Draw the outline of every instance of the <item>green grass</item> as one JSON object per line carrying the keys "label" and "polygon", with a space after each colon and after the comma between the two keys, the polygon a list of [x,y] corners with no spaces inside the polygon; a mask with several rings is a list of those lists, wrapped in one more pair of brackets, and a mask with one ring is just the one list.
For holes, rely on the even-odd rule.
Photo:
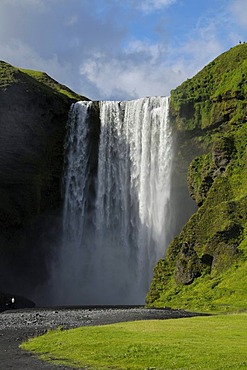
{"label": "green grass", "polygon": [[83,100],[87,100],[87,98],[75,93],[66,86],[61,84],[53,79],[48,75],[44,72],[37,71],[33,70],[23,69],[18,69],[22,72],[36,80],[41,83],[62,94],[72,99]]}
{"label": "green grass", "polygon": [[161,288],[161,291],[155,302],[155,307],[164,307],[164,301],[166,306],[200,312],[213,312],[217,313],[230,312],[239,312],[247,310],[247,294],[246,290],[247,282],[246,267],[247,263],[243,260],[237,260],[231,267],[231,268],[213,277],[207,274],[201,278],[197,279],[190,285],[183,285],[177,286],[173,278],[169,280],[166,285],[166,289]]}
{"label": "green grass", "polygon": [[18,80],[17,76],[16,75],[16,68],[2,61],[0,61],[0,89],[4,89],[11,85],[12,84],[17,82]]}
{"label": "green grass", "polygon": [[222,54],[204,68],[194,77],[184,82],[177,88],[171,91],[171,103],[170,110],[173,114],[177,114],[180,116],[176,123],[176,127],[180,130],[193,130],[197,128],[203,129],[208,128],[224,116],[229,114],[229,118],[231,122],[240,122],[246,118],[246,90],[247,75],[246,71],[247,63],[247,44],[242,44],[234,47]]}
{"label": "green grass", "polygon": [[141,321],[109,325],[98,327],[86,327],[65,331],[51,331],[43,336],[32,339],[22,344],[21,348],[39,354],[42,359],[71,367],[104,370],[108,369],[151,370],[229,370],[247,369],[247,353],[246,349],[247,337],[247,314],[242,314],[226,315],[206,317],[197,317],[188,319]]}
{"label": "green grass", "polygon": [[[247,309],[247,215],[246,211],[247,203],[247,163],[246,158],[247,127],[246,122],[233,133],[235,148],[231,161],[222,176],[215,178],[213,184],[204,197],[204,203],[186,224],[178,237],[174,239],[167,252],[165,266],[163,260],[156,266],[153,279],[147,299],[148,306],[180,308],[189,309],[195,311],[232,311]],[[210,255],[216,259],[211,267],[203,265],[199,275],[191,285],[183,285],[175,280],[175,274],[180,255],[180,250],[184,242],[189,242],[194,248],[200,259],[205,254]],[[195,158],[192,163],[189,174],[194,181],[193,190],[196,194],[197,200],[200,200],[204,175],[203,171],[207,174],[207,168],[210,167],[207,162],[209,155]],[[239,252],[234,254],[233,245]]]}
{"label": "green grass", "polygon": [[14,85],[24,85],[29,92],[36,90],[42,90],[44,94],[48,96],[58,94],[67,98],[75,100],[88,100],[87,98],[78,94],[74,92],[66,86],[61,84],[43,72],[32,70],[18,68],[11,65],[3,61],[0,61],[0,89],[6,90],[7,89]]}
{"label": "green grass", "polygon": [[[161,260],[155,267],[154,274],[146,301],[149,306],[161,307],[184,308],[196,311],[232,311],[247,309],[247,281],[246,276],[247,264],[247,111],[246,90],[247,44],[236,46],[214,60],[195,76],[171,92],[170,119],[178,133],[179,158],[189,158],[183,162],[186,170],[186,165],[190,161],[187,176],[189,192],[198,205],[198,209],[174,239],[167,250],[165,260]],[[190,252],[186,251],[185,245],[190,247]],[[197,252],[193,254],[193,262],[191,251]]]}

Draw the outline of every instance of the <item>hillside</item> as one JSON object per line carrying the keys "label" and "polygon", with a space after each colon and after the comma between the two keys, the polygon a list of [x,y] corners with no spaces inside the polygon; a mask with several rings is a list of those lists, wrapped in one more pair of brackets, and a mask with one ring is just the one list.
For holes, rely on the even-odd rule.
{"label": "hillside", "polygon": [[178,147],[177,154],[177,161],[181,160],[180,166],[187,167],[187,178],[190,194],[197,204],[198,208],[179,234],[172,242],[167,251],[166,258],[159,261],[154,269],[154,275],[146,301],[149,306],[181,308],[202,311],[242,310],[247,308],[247,151],[247,44],[242,44],[231,49],[214,60],[195,76],[171,92],[171,105],[170,114],[171,122],[177,134]]}
{"label": "hillside", "polygon": [[89,99],[76,93],[69,89],[67,86],[63,85],[56,81],[44,72],[38,71],[19,68],[13,66],[3,61],[0,61],[0,90],[4,89],[5,91],[11,87],[17,85],[17,84],[26,85],[26,87],[30,89],[29,91],[40,89],[38,90],[42,91],[42,89],[44,93],[53,95],[56,94],[61,97],[65,97],[76,101],[81,100],[87,100]]}
{"label": "hillside", "polygon": [[[46,209],[54,207],[59,202],[60,194],[60,181],[63,163],[63,146],[65,131],[65,126],[71,102],[84,98],[54,80],[43,72],[17,69],[6,62],[0,61],[0,93],[1,105],[0,110],[1,150],[0,163],[0,187],[8,187],[7,193],[2,189],[0,207],[0,223],[7,227],[13,225],[21,225],[24,221]],[[25,184],[32,187],[27,194],[25,212],[15,205],[23,200],[23,193],[19,200],[13,201],[13,195],[9,196],[9,186],[18,186],[18,190]],[[28,202],[33,203],[28,206]]]}
{"label": "hillside", "polygon": [[68,114],[71,104],[76,101],[85,98],[76,94],[66,87],[60,84],[42,72],[19,69],[0,60],[0,204],[0,291],[17,292],[21,294],[29,293],[48,276],[47,265],[52,250],[56,244],[59,224],[58,217],[62,205],[61,192],[61,181],[63,169],[64,139]]}

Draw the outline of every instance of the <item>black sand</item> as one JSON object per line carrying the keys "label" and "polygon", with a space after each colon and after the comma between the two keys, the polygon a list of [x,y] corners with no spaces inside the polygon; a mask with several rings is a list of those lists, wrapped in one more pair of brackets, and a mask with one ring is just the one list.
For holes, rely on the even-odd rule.
{"label": "black sand", "polygon": [[15,370],[56,370],[60,369],[67,370],[65,366],[57,366],[51,365],[40,360],[35,356],[20,349],[19,345],[29,337],[43,334],[48,329],[56,328],[62,325],[64,329],[93,325],[101,325],[127,321],[157,319],[166,319],[197,316],[197,314],[180,310],[160,309],[148,309],[141,307],[96,307],[83,307],[78,307],[74,308],[47,308],[19,310],[10,310],[0,313],[0,370],[10,369]]}

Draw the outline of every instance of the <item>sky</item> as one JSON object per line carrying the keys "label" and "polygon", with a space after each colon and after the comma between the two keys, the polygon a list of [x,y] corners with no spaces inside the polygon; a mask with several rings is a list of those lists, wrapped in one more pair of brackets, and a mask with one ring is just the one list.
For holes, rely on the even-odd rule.
{"label": "sky", "polygon": [[192,77],[207,64],[220,54],[242,41],[247,41],[247,0],[105,0],[0,0],[0,59],[18,67],[44,71],[57,81],[66,85],[76,92],[94,100],[128,100],[146,96],[169,95],[171,90],[188,78]]}

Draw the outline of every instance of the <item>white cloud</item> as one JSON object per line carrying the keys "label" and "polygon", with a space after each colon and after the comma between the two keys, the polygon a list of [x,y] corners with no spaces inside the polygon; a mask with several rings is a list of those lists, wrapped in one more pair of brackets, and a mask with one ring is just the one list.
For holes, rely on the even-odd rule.
{"label": "white cloud", "polygon": [[[0,52],[1,59],[14,65],[19,67],[46,71],[50,75],[61,82],[67,85],[74,90],[82,94],[87,94],[87,81],[82,81],[78,78],[80,65],[83,60],[87,59],[92,52],[105,50],[108,54],[113,50],[119,50],[125,32],[119,24],[118,19],[106,14],[103,19],[98,19],[95,15],[95,10],[98,0],[92,0],[89,2],[85,0],[73,0],[73,2],[65,0],[52,0],[48,1],[42,0],[0,0]],[[43,7],[41,12],[35,5]]]}
{"label": "white cloud", "polygon": [[200,68],[206,64],[218,55],[223,51],[223,47],[222,43],[217,36],[217,30],[216,32],[217,25],[214,21],[210,21],[208,24],[205,20],[205,25],[196,28],[193,35],[188,39],[180,49],[179,53],[183,54],[185,58],[191,59],[191,64],[196,65]]}
{"label": "white cloud", "polygon": [[185,41],[175,44],[169,48],[167,44],[160,42],[153,43],[149,40],[131,40],[118,55],[114,55],[106,53],[91,54],[81,65],[81,74],[83,78],[88,80],[95,88],[94,93],[102,99],[115,98],[135,98],[149,95],[169,95],[170,90],[174,88],[189,77],[191,77],[222,52],[224,51],[224,46],[217,35],[218,21],[204,18],[200,20]]}
{"label": "white cloud", "polygon": [[[203,13],[203,18],[199,18],[194,27],[187,24],[179,29],[187,31],[178,35],[174,29],[169,34],[167,29],[173,20],[169,18],[168,7],[178,2],[179,7],[187,1],[175,0],[124,0],[110,0],[106,2],[97,0],[0,0],[0,58],[19,67],[43,70],[59,81],[67,85],[74,90],[93,99],[107,99],[132,98],[150,95],[168,95],[170,91],[188,77],[192,76],[205,65],[228,47],[232,40],[237,43],[241,35],[234,19],[242,15],[241,25],[246,24],[245,15],[247,0],[228,0],[231,4],[231,11],[234,17],[230,16],[229,8],[222,5],[222,11]],[[161,21],[164,28],[160,33],[156,30]]]}
{"label": "white cloud", "polygon": [[245,27],[243,28],[247,28],[247,16],[246,18],[247,10],[247,1],[245,0],[234,0],[230,5],[230,10],[236,21],[239,25]]}
{"label": "white cloud", "polygon": [[158,95],[162,92],[164,95],[164,87],[159,79],[157,81],[158,70],[153,71],[150,66],[144,63],[136,65],[130,61],[124,62],[119,59],[108,59],[104,57],[96,59],[88,59],[81,67],[81,74],[97,87],[99,96],[104,99],[112,99],[113,97],[119,99],[124,97],[127,98],[136,98],[140,96],[151,95]]}
{"label": "white cloud", "polygon": [[165,51],[165,48],[163,44],[159,43],[151,43],[150,41],[132,40],[127,45],[124,50],[124,52],[128,55],[136,55],[140,54],[145,56],[146,60],[148,58],[150,62],[157,62],[161,56],[162,56]]}
{"label": "white cloud", "polygon": [[145,12],[150,12],[156,10],[163,9],[161,8],[167,7],[175,3],[178,0],[143,0],[140,5],[140,9],[141,9]]}
{"label": "white cloud", "polygon": [[[71,77],[72,73],[69,63],[60,63],[56,55],[54,54],[49,58],[43,58],[35,51],[26,44],[18,40],[13,40],[7,45],[0,44],[0,55],[4,55],[4,58],[7,62],[11,60],[15,60],[14,66],[21,68],[25,68],[43,71],[45,72],[49,71],[49,73],[55,80],[61,81],[67,78],[68,84]],[[28,66],[26,65],[28,60]]]}
{"label": "white cloud", "polygon": [[40,11],[45,9],[45,4],[44,0],[7,0],[1,0],[1,5],[5,5],[10,6],[14,5],[15,6],[19,6],[23,8],[28,7],[26,6],[31,6],[35,8],[35,9]]}
{"label": "white cloud", "polygon": [[65,25],[71,27],[75,25],[78,21],[78,19],[79,21],[78,16],[74,15],[72,15],[65,20]]}
{"label": "white cloud", "polygon": [[169,95],[170,89],[182,82],[186,75],[184,72],[185,69],[183,63],[178,63],[168,67],[162,60],[164,56],[161,52],[162,48],[157,45],[148,45],[149,47],[145,48],[145,44],[137,42],[130,43],[129,46],[121,56],[112,58],[108,55],[104,54],[99,54],[92,56],[82,63],[80,71],[82,76],[97,88],[94,93],[101,99],[132,99],[145,96]]}

